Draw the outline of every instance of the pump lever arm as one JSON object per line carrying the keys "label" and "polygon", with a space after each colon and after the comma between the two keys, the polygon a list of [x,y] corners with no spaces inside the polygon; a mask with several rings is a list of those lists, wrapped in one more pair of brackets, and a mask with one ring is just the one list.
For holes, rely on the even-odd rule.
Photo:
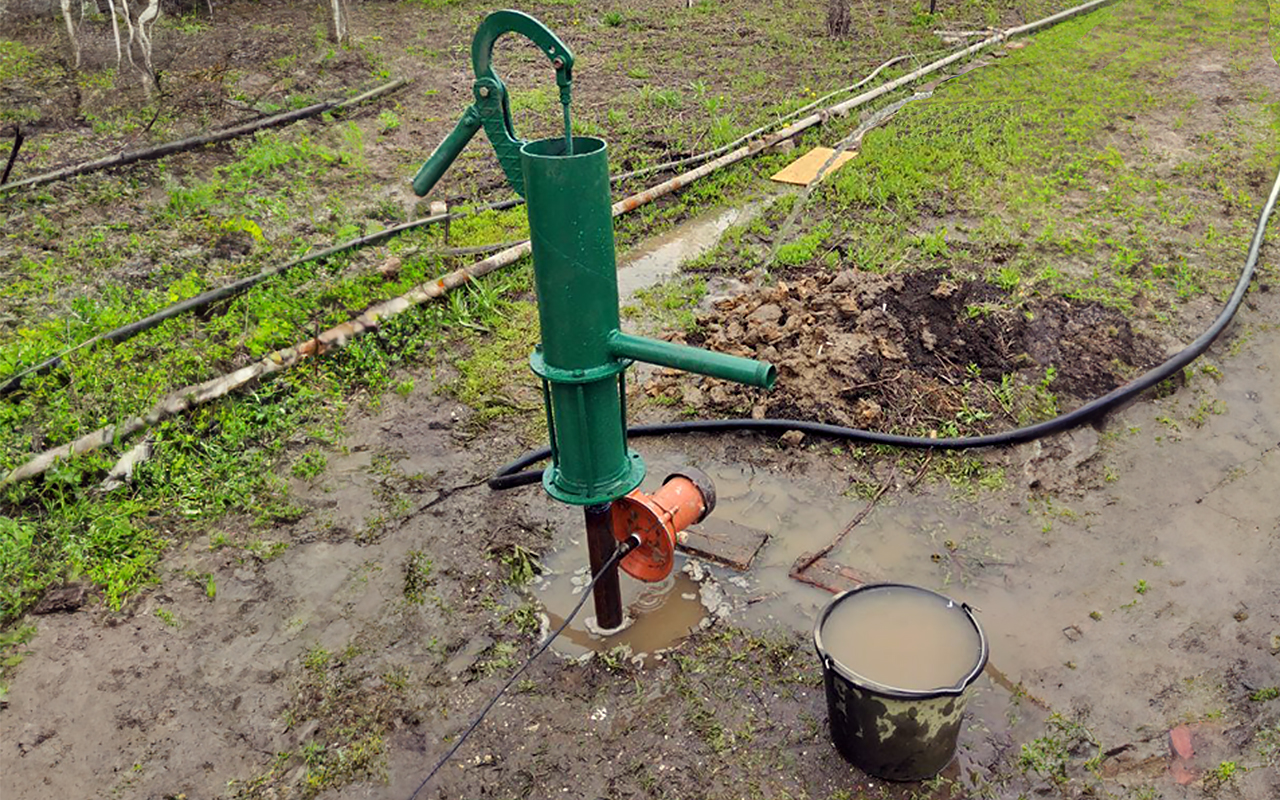
{"label": "pump lever arm", "polygon": [[436,184],[453,163],[465,146],[480,128],[482,124],[481,116],[474,106],[469,106],[455,128],[444,141],[439,144],[428,159],[419,170],[412,183],[415,194],[420,197],[425,196]]}
{"label": "pump lever arm", "polygon": [[557,83],[561,88],[571,84],[574,56],[565,43],[537,19],[520,11],[510,10],[501,10],[492,13],[483,21],[472,41],[472,56],[473,68],[477,79],[497,77],[492,68],[492,51],[497,39],[508,32],[521,34],[533,42],[550,60],[556,71]]}
{"label": "pump lever arm", "polygon": [[[569,134],[569,113],[574,57],[570,49],[553,33],[536,19],[519,11],[503,10],[490,14],[481,24],[472,42],[472,60],[476,78],[472,88],[475,100],[451,134],[435,150],[413,179],[413,188],[418,197],[427,194],[441,178],[467,143],[480,127],[484,128],[512,188],[523,197],[525,189],[519,153],[524,142],[517,137],[512,123],[507,89],[492,67],[493,48],[498,38],[507,33],[516,33],[527,37],[550,60],[555,72],[565,119],[566,138]],[[567,147],[571,149],[572,140],[567,138]]]}

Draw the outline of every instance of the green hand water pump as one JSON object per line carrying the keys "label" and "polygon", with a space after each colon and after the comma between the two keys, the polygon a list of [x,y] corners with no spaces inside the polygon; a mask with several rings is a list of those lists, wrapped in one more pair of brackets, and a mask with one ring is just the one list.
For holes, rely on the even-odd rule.
{"label": "green hand water pump", "polygon": [[[636,490],[646,472],[641,457],[627,447],[625,370],[634,360],[689,371],[767,389],[775,382],[775,369],[766,363],[623,333],[619,326],[618,295],[607,148],[603,139],[572,135],[570,118],[573,54],[567,46],[538,20],[516,10],[492,12],[481,24],[472,43],[474,101],[450,135],[435,150],[412,182],[419,197],[428,193],[482,126],[512,187],[526,199],[542,340],[530,357],[532,369],[541,378],[550,439],[551,464],[544,473],[543,487],[556,500],[586,507],[593,574],[612,554],[619,514],[610,514],[610,504]],[[527,142],[515,137],[506,87],[492,68],[492,51],[498,37],[515,32],[530,39],[554,66],[564,117],[564,136]],[[596,586],[597,623],[603,628],[616,627],[622,620],[615,576],[612,591],[603,578]]]}

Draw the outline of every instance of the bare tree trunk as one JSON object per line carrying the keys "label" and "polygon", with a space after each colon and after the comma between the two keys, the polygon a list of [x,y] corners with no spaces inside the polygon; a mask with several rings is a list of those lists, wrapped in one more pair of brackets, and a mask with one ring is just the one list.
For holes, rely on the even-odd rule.
{"label": "bare tree trunk", "polygon": [[148,0],[148,5],[140,14],[138,18],[138,35],[146,72],[150,83],[148,90],[155,87],[157,81],[152,58],[152,44],[150,34],[160,14],[159,0]]}
{"label": "bare tree trunk", "polygon": [[132,50],[136,35],[132,20],[131,11],[127,0],[119,0],[120,6],[120,15],[125,22],[128,33],[128,41],[125,50],[126,56],[130,66],[141,71],[137,66],[133,58]]}
{"label": "bare tree trunk", "polygon": [[846,38],[849,34],[852,27],[848,0],[828,0],[826,24],[829,35],[834,38]]}
{"label": "bare tree trunk", "polygon": [[81,53],[79,43],[77,38],[71,10],[71,0],[61,0],[61,8],[63,16],[65,22],[74,59],[74,67],[79,70],[81,63]]}
{"label": "bare tree trunk", "polygon": [[122,50],[119,26],[114,0],[107,0],[108,7],[111,18],[113,33],[117,56],[117,70],[120,69],[122,61]]}
{"label": "bare tree trunk", "polygon": [[347,43],[349,36],[346,11],[343,0],[330,0],[332,19],[332,33],[333,41],[340,45]]}

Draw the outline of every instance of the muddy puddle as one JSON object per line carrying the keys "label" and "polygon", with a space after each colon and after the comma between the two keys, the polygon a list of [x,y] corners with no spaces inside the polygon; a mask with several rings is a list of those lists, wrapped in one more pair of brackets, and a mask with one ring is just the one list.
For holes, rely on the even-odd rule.
{"label": "muddy puddle", "polygon": [[618,293],[623,306],[633,301],[637,291],[651,287],[678,274],[683,263],[706,253],[718,243],[720,238],[731,226],[749,221],[758,215],[768,201],[764,199],[693,217],[665,234],[646,240],[642,245],[620,257],[618,265]]}
{"label": "muddy puddle", "polygon": [[[702,601],[702,584],[693,580],[686,571],[675,571],[664,580],[656,583],[644,583],[623,577],[622,590],[626,618],[623,630],[603,636],[595,625],[592,599],[588,599],[582,610],[553,646],[554,651],[567,657],[579,657],[591,652],[607,652],[624,647],[617,657],[631,658],[638,666],[662,659],[662,653],[690,634],[703,628],[710,622],[710,611]],[[544,632],[557,629],[580,599],[590,576],[585,563],[585,542],[554,553],[542,562],[548,572],[534,587],[534,594],[543,609],[547,622]]]}
{"label": "muddy puddle", "polygon": [[[558,649],[567,656],[628,645],[634,654],[649,654],[671,646],[717,617],[731,616],[732,623],[764,629],[781,625],[807,632],[831,593],[797,582],[789,576],[795,560],[832,542],[867,501],[842,494],[846,487],[834,477],[801,479],[766,468],[711,460],[679,461],[669,457],[650,460],[650,475],[663,475],[680,466],[693,465],[710,474],[719,493],[714,519],[768,534],[746,572],[680,554],[674,575],[659,584],[647,584],[622,576],[623,601],[634,624],[618,634],[602,637],[592,633],[591,600],[565,633],[570,641]],[[880,504],[830,556],[873,579],[911,582],[934,587],[949,585],[950,560],[963,558],[946,550],[945,541],[985,541],[992,524],[944,496],[907,496]],[[587,579],[585,543],[574,529],[567,544],[543,559],[547,574],[534,590],[555,629],[575,604]],[[642,487],[654,491],[658,481],[651,477]],[[945,560],[934,560],[939,548],[949,553]]]}

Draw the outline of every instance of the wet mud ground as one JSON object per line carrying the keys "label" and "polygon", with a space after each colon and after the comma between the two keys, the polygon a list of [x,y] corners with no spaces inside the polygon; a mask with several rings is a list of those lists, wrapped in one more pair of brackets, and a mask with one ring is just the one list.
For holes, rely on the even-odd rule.
{"label": "wet mud ground", "polygon": [[[429,797],[764,797],[1077,795],[1090,785],[1113,796],[1270,798],[1280,791],[1275,736],[1280,704],[1248,699],[1280,676],[1280,586],[1277,581],[1280,409],[1268,400],[1280,390],[1280,311],[1272,293],[1255,294],[1210,357],[1218,372],[1200,370],[1167,397],[1141,400],[1093,427],[984,457],[986,471],[1003,470],[1006,488],[986,492],[938,478],[910,486],[924,454],[867,470],[835,443],[809,440],[794,444],[747,435],[641,441],[653,475],[690,463],[712,474],[722,497],[716,517],[771,534],[748,572],[692,565],[667,587],[628,586],[635,627],[602,643],[586,632],[583,619],[498,707],[427,792]],[[530,489],[497,495],[473,484],[513,453],[503,429],[468,426],[469,409],[435,395],[428,375],[421,389],[350,425],[344,454],[312,483],[291,479],[311,513],[277,537],[291,547],[276,557],[232,522],[171,556],[162,585],[121,615],[93,612],[46,615],[0,720],[7,798],[76,796],[95,785],[100,796],[306,796],[308,776],[347,770],[356,781],[323,797],[407,797],[453,735],[575,599],[585,558],[579,515]],[[935,787],[892,787],[864,777],[842,761],[826,737],[824,700],[809,629],[830,594],[787,577],[795,558],[830,541],[865,504],[870,483],[889,489],[831,558],[870,576],[931,587],[975,606],[992,644],[991,670],[977,684],[958,759]],[[540,555],[545,575],[515,588],[503,559],[518,545]],[[1170,731],[1184,724],[1193,745],[1188,759],[1172,756]],[[315,764],[275,757],[323,749]],[[1021,746],[1038,742],[1048,755],[1028,762]],[[1225,761],[1240,768],[1227,782],[1214,776]],[[521,632],[518,608],[535,614]],[[579,663],[589,648],[605,654]]]}
{"label": "wet mud ground", "polygon": [[[1091,428],[982,457],[977,473],[912,481],[930,455],[867,462],[834,442],[735,436],[646,440],[637,444],[659,477],[667,466],[695,464],[714,476],[722,496],[717,518],[765,531],[771,536],[746,573],[693,561],[668,586],[627,588],[635,626],[602,642],[587,633],[585,619],[519,682],[422,796],[436,798],[766,798],[957,797],[1275,798],[1280,795],[1280,700],[1250,699],[1280,683],[1280,404],[1280,304],[1275,292],[1255,292],[1203,368],[1161,397],[1146,397]],[[246,519],[229,519],[169,554],[160,584],[114,615],[97,606],[43,616],[0,715],[0,794],[6,800],[57,797],[407,797],[471,717],[576,600],[585,556],[580,515],[530,488],[495,496],[478,482],[521,449],[517,423],[474,425],[471,410],[435,390],[450,379],[447,365],[415,370],[415,391],[356,414],[324,474],[311,481],[289,478],[303,518],[264,533]],[[875,579],[905,580],[973,604],[992,644],[991,669],[977,682],[957,761],[931,784],[885,785],[847,766],[831,745],[810,626],[830,594],[787,577],[795,558],[832,540],[881,485],[887,491],[831,557]],[[791,377],[817,372],[798,389],[777,393],[766,411],[858,424],[890,422],[899,405],[829,387],[896,380],[897,363],[965,365],[953,330],[930,351],[916,313],[875,320],[876,306],[941,303],[951,320],[978,289],[920,274],[874,291],[831,291],[840,274],[792,280],[795,290],[830,299],[813,329],[851,323],[844,360],[792,360]],[[791,297],[753,297],[770,286],[704,312],[726,318],[707,344],[732,341],[729,324],[772,326],[750,343],[815,353],[823,344],[786,328]],[[1083,398],[1158,360],[1168,343],[1143,340],[1141,331],[1101,356],[1064,391]],[[1090,354],[1091,332],[1127,323],[1099,316],[1091,329],[1055,330],[983,355],[1009,357],[1046,341]],[[688,388],[651,373],[652,384],[711,414],[753,410],[740,396],[684,395]],[[978,399],[947,394],[942,366],[919,371],[947,403]],[[1036,318],[1069,320],[1106,311],[1064,307]],[[522,582],[531,555],[544,571]]]}
{"label": "wet mud ground", "polygon": [[[299,492],[316,510],[285,535],[294,546],[269,562],[195,540],[169,560],[164,584],[122,616],[88,613],[46,615],[0,723],[7,799],[70,796],[301,796],[306,788],[304,765],[272,775],[275,753],[304,751],[308,742],[342,743],[359,781],[324,797],[406,797],[471,714],[533,642],[502,618],[525,590],[493,591],[504,569],[492,555],[517,544],[545,554],[546,584],[566,583],[584,559],[578,516],[529,489],[496,496],[481,488],[440,492],[479,478],[503,447],[490,433],[460,443],[467,411],[423,391],[352,427],[349,462]],[[1235,323],[1220,379],[1197,379],[1168,397],[1140,402],[1093,428],[990,456],[1007,471],[1008,489],[967,497],[943,481],[909,488],[906,470],[832,558],[879,578],[918,583],[974,605],[992,642],[992,670],[978,682],[958,761],[935,796],[1057,794],[1056,784],[1019,766],[1020,745],[1054,734],[1054,712],[1086,728],[1059,733],[1069,796],[1091,782],[1116,796],[1147,786],[1159,797],[1200,797],[1224,760],[1242,767],[1217,796],[1269,799],[1280,789],[1272,740],[1280,705],[1248,699],[1280,675],[1280,588],[1275,580],[1280,409],[1265,400],[1280,391],[1280,312],[1265,296]],[[714,626],[687,636],[688,606],[649,603],[647,648],[671,647],[639,668],[617,652],[576,664],[573,639],[537,665],[429,788],[428,797],[587,797],[908,796],[921,786],[889,787],[861,776],[839,758],[826,737],[824,701],[808,631],[827,594],[786,577],[794,557],[830,540],[867,501],[847,494],[853,474],[826,442],[789,448],[755,436],[645,441],[653,469],[692,462],[712,474],[725,497],[716,515],[772,534],[751,570],[741,575],[717,566],[695,570],[723,596]],[[374,510],[381,485],[423,471],[425,486],[405,492],[414,507],[403,521],[371,530],[359,499]],[[1184,788],[1171,771],[1170,728],[1189,723],[1195,754],[1183,766],[1195,776]],[[429,553],[433,567],[420,586],[405,578],[415,550]],[[1196,425],[1190,418],[1206,395],[1225,408]],[[155,615],[156,608],[173,609],[173,626]],[[1102,752],[1096,776],[1082,765]],[[216,597],[206,592],[205,573],[215,576]],[[688,594],[688,574],[670,592]]]}

